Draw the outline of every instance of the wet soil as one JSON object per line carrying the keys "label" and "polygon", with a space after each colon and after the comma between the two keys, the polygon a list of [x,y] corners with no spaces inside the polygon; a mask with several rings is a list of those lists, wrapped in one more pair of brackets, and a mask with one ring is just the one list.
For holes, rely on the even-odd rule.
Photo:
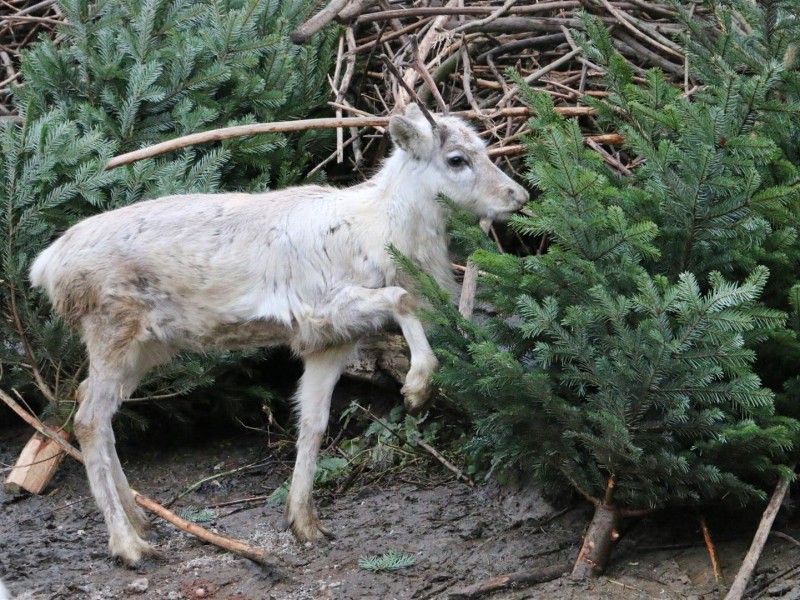
{"label": "wet soil", "polygon": [[[320,514],[337,539],[314,546],[298,544],[289,533],[280,530],[282,509],[258,501],[217,508],[217,516],[204,526],[272,552],[272,567],[263,567],[205,544],[163,522],[156,521],[154,541],[164,554],[133,571],[108,558],[104,524],[91,498],[82,466],[67,458],[44,496],[15,498],[0,489],[0,574],[17,599],[78,600],[123,598],[247,600],[276,599],[403,599],[452,598],[458,590],[499,575],[573,562],[591,513],[586,505],[551,506],[535,489],[509,490],[492,483],[470,489],[433,462],[425,472],[411,470],[370,485],[370,478],[358,478],[344,493],[328,489],[318,495]],[[605,577],[593,582],[574,582],[567,575],[535,586],[496,593],[492,599],[683,599],[720,597],[695,512],[647,518],[631,525],[615,551]],[[204,484],[175,503],[175,512],[271,493],[289,475],[291,465],[268,450],[263,435],[240,433],[193,444],[153,442],[148,446],[121,445],[119,454],[133,487],[162,502],[209,475],[253,463],[262,465]],[[790,538],[771,536],[760,562],[757,581],[769,597],[800,600],[800,548]],[[733,519],[721,514],[706,514],[727,583],[731,582],[752,536],[759,514]],[[372,572],[359,567],[359,557],[399,550],[415,556],[416,565],[394,572]],[[31,432],[14,426],[0,430],[0,464],[12,464]],[[775,529],[800,540],[800,522],[784,516]]]}

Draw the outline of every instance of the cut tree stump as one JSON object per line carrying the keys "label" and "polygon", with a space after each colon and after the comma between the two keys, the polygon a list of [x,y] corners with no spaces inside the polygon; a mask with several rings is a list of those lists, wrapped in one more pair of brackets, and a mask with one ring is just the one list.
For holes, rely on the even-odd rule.
{"label": "cut tree stump", "polygon": [[[24,491],[34,494],[41,494],[55,474],[65,454],[56,442],[36,432],[28,441],[19,456],[14,467],[9,474],[5,483],[6,490],[13,494],[18,494]],[[73,435],[61,429],[58,434],[66,441],[70,441]]]}
{"label": "cut tree stump", "polygon": [[620,514],[614,507],[599,503],[595,508],[594,516],[584,538],[584,542],[572,572],[573,577],[579,579],[595,578],[601,575],[605,568],[611,555],[612,549],[619,537],[618,529]]}

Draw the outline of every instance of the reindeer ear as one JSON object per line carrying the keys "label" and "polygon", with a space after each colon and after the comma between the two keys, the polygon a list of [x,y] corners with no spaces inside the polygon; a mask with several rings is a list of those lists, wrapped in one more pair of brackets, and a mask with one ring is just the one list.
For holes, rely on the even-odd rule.
{"label": "reindeer ear", "polygon": [[424,118],[416,105],[412,104],[407,108],[404,116],[393,116],[389,123],[389,131],[395,144],[401,149],[419,159],[426,159],[430,157],[433,151],[434,143],[431,126]]}

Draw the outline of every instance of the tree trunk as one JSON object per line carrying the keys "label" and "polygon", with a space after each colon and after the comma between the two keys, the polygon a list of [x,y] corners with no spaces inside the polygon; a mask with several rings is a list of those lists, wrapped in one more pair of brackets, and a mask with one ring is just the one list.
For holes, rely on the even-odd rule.
{"label": "tree trunk", "polygon": [[584,579],[598,577],[604,570],[610,557],[613,545],[619,537],[618,529],[619,513],[615,507],[604,504],[597,504],[593,518],[584,538],[584,542],[572,571],[572,576],[579,579]]}

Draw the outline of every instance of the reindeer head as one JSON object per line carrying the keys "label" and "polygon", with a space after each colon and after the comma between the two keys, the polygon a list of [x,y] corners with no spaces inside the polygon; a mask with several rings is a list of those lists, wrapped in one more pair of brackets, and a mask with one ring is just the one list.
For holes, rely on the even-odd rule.
{"label": "reindeer head", "polygon": [[480,217],[501,218],[520,209],[528,200],[529,193],[490,161],[484,142],[471,127],[459,118],[447,116],[435,117],[436,127],[431,126],[416,104],[409,104],[403,116],[394,116],[389,123],[389,129],[396,146],[421,166],[420,179],[411,184],[428,185],[451,199],[458,205]]}

